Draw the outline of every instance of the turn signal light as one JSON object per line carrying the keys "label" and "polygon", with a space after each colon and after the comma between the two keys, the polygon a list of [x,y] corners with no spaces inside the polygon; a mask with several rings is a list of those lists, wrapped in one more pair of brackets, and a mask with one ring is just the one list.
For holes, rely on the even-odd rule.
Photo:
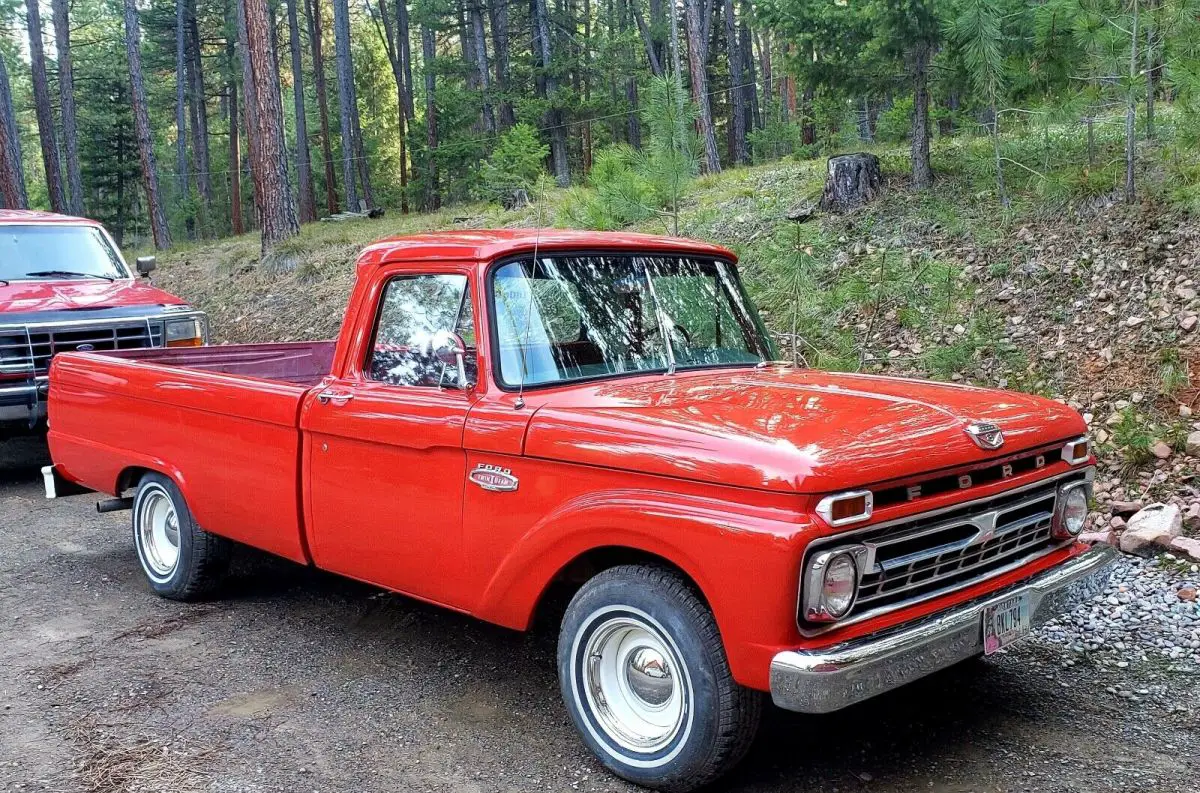
{"label": "turn signal light", "polygon": [[1089,460],[1091,451],[1089,438],[1084,437],[1069,442],[1062,448],[1062,459],[1072,465],[1076,465]]}
{"label": "turn signal light", "polygon": [[170,348],[185,347],[198,347],[203,346],[203,340],[196,336],[195,338],[172,340],[167,341],[166,346]]}
{"label": "turn signal light", "polygon": [[873,510],[873,495],[871,491],[851,491],[843,493],[825,497],[818,504],[816,511],[829,525],[834,527],[864,521],[870,518]]}

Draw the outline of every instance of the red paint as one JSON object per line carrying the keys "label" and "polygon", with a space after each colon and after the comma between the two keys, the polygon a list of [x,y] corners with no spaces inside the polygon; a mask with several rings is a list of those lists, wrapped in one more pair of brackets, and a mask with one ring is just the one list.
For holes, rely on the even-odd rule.
{"label": "red paint", "polygon": [[[1020,450],[1056,445],[1086,432],[1077,413],[1051,400],[1008,392],[915,381],[777,368],[715,369],[640,376],[526,391],[522,408],[492,380],[487,322],[477,322],[479,384],[469,391],[400,388],[363,380],[361,365],[371,340],[376,304],[386,279],[399,273],[462,273],[470,279],[475,318],[485,317],[485,270],[495,260],[531,250],[628,251],[734,256],[712,245],[643,235],[524,231],[437,233],[376,243],[363,251],[345,322],[324,378],[313,366],[329,361],[329,348],[314,346],[233,347],[226,359],[205,351],[140,352],[125,359],[89,354],[61,354],[52,367],[50,446],[65,477],[113,494],[130,467],[155,469],[176,478],[202,526],[249,544],[515,628],[526,628],[546,585],[571,561],[596,548],[625,547],[664,557],[692,577],[714,610],[735,677],[745,685],[766,689],[770,657],[782,649],[824,646],[922,616],[1060,563],[1080,548],[1066,549],[999,578],[815,638],[801,635],[794,618],[803,552],[811,539],[836,533],[813,512],[820,495],[868,485],[901,484],[921,473],[962,473]],[[996,493],[1063,472],[1068,465],[1053,456],[1045,468],[998,482],[883,508],[872,520],[886,520]],[[999,423],[1009,439],[1002,452],[983,452],[962,431],[969,419]],[[480,464],[508,470],[520,481],[515,492],[491,492],[469,482],[470,472]],[[304,361],[289,380],[277,379],[281,358]]]}
{"label": "red paint", "polygon": [[[17,281],[6,285],[0,280],[0,325],[4,320],[3,314],[123,307],[149,305],[182,305],[185,301],[144,281],[138,281],[131,278],[109,282],[102,279],[43,278],[35,281]],[[0,224],[85,226],[104,229],[97,221],[38,211],[16,210],[0,210]],[[52,263],[47,263],[48,268],[64,267],[70,270],[69,263]]]}

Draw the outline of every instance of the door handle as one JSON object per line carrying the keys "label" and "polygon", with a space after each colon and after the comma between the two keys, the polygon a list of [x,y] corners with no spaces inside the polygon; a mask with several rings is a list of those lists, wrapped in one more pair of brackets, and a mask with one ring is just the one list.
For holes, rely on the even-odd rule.
{"label": "door handle", "polygon": [[334,406],[344,406],[349,400],[353,399],[353,394],[329,390],[318,393],[317,399],[322,405],[331,404]]}

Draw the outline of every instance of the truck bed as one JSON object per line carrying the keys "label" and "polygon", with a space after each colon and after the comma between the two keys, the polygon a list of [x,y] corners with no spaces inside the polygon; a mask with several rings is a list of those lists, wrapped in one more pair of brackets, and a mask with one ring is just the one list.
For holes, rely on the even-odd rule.
{"label": "truck bed", "polygon": [[334,342],[303,342],[166,349],[144,349],[107,353],[62,353],[54,359],[50,374],[48,441],[55,464],[71,479],[98,491],[116,495],[136,485],[143,469],[172,471],[200,525],[213,532],[304,563],[308,557],[302,534],[300,483],[301,439],[298,416],[306,394],[330,372]]}

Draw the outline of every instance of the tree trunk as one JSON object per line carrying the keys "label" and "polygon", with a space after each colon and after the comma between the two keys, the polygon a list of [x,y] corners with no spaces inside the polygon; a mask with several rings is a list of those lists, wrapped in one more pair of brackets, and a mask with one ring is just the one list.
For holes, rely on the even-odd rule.
{"label": "tree trunk", "polygon": [[212,198],[211,179],[211,164],[209,148],[209,131],[207,111],[207,96],[204,83],[201,44],[197,14],[196,0],[189,0],[188,9],[188,36],[190,59],[188,67],[190,82],[193,113],[192,135],[194,164],[197,172],[196,184],[202,203],[202,212],[204,216],[208,215]]}
{"label": "tree trunk", "polygon": [[[408,214],[407,190],[408,182],[406,142],[408,122],[405,110],[405,95],[406,91],[401,60],[399,43],[396,37],[397,24],[391,18],[388,12],[387,0],[379,0],[380,17],[383,24],[384,43],[389,60],[397,93],[401,189],[400,193],[402,214]],[[402,4],[406,0],[396,0]]]}
{"label": "tree trunk", "polygon": [[825,211],[843,212],[862,205],[877,197],[882,187],[882,179],[879,159],[875,155],[867,153],[855,153],[828,158],[827,167],[827,176],[819,207]]}
{"label": "tree trunk", "polygon": [[259,197],[262,193],[261,174],[257,166],[262,156],[259,150],[260,140],[254,94],[254,81],[246,27],[245,0],[236,0],[237,6],[238,47],[242,70],[242,89],[245,118],[244,130],[247,141],[248,156],[246,161],[252,185],[253,225],[261,227],[261,202]]}
{"label": "tree trunk", "polygon": [[232,232],[236,236],[244,233],[242,212],[241,177],[241,156],[238,111],[238,97],[236,81],[231,78],[228,86],[229,96],[229,167],[228,171],[230,190],[230,212]]}
{"label": "tree trunk", "polygon": [[293,84],[292,88],[294,103],[296,138],[296,161],[299,201],[299,219],[301,223],[316,221],[315,198],[311,173],[311,162],[304,97],[301,41],[297,7],[298,0],[287,0],[287,10],[289,30],[289,44]]}
{"label": "tree trunk", "polygon": [[28,203],[23,168],[22,154],[18,129],[16,125],[9,78],[3,55],[0,55],[0,207],[11,209],[27,209]]}
{"label": "tree trunk", "polygon": [[[654,40],[652,30],[647,24],[640,10],[635,4],[631,3],[631,10],[644,46],[651,71],[654,76],[663,76],[664,72],[660,43]],[[652,15],[655,2],[652,2]]]}
{"label": "tree trunk", "polygon": [[59,80],[60,106],[65,146],[67,186],[67,209],[70,214],[78,216],[83,214],[83,192],[79,154],[73,70],[71,54],[70,31],[68,12],[68,0],[53,0],[53,23],[55,34]]}
{"label": "tree trunk", "polygon": [[57,138],[47,79],[42,36],[43,35],[38,0],[26,0],[32,82],[37,122],[47,185],[52,211],[61,213],[66,211]]}
{"label": "tree trunk", "polygon": [[[186,205],[190,197],[189,178],[189,162],[187,144],[187,88],[185,42],[185,0],[176,0],[175,53],[176,99],[175,117],[176,125],[176,201],[181,205]],[[194,218],[189,211],[185,217],[185,231],[187,239],[195,239],[195,227]]]}
{"label": "tree trunk", "polygon": [[749,162],[749,153],[747,145],[746,110],[744,87],[743,62],[733,0],[723,0],[724,4],[725,27],[727,51],[732,87],[730,92],[731,108],[732,159],[737,164],[745,164]]}
{"label": "tree trunk", "polygon": [[[226,36],[225,51],[227,63],[227,99],[229,130],[229,159],[227,172],[230,192],[230,219],[232,234],[237,235],[244,233],[242,212],[241,177],[241,146],[240,137],[237,80],[238,59],[234,37]],[[227,18],[236,8],[236,2],[225,0],[224,8]]]}
{"label": "tree trunk", "polygon": [[509,84],[509,26],[508,5],[506,0],[493,0],[487,4],[493,42],[493,59],[495,75],[495,90],[500,97],[498,122],[501,128],[508,129],[516,123],[513,105],[508,96]]}
{"label": "tree trunk", "polygon": [[299,233],[295,202],[290,188],[283,128],[283,115],[278,65],[272,53],[270,16],[266,0],[243,0],[247,47],[253,79],[246,91],[246,104],[254,106],[255,139],[258,143],[252,147],[253,169],[258,175],[256,182],[261,189],[256,194],[262,234],[262,254],[266,254],[278,243]]}
{"label": "tree trunk", "polygon": [[685,0],[684,5],[686,25],[688,58],[693,100],[697,108],[699,129],[704,149],[704,155],[701,162],[703,172],[711,174],[719,173],[721,168],[713,121],[706,73],[707,51],[707,38],[705,34],[706,20],[702,18],[701,0]]}
{"label": "tree trunk", "polygon": [[[337,191],[329,119],[327,89],[322,48],[322,25],[320,0],[305,0],[310,42],[312,48],[314,77],[320,120],[322,152],[325,181],[325,192],[326,208],[330,216],[338,211]],[[402,0],[397,5],[404,5]]]}
{"label": "tree trunk", "polygon": [[141,38],[136,0],[123,0],[126,51],[130,76],[131,100],[135,124],[135,131],[151,228],[155,247],[160,250],[170,247],[171,240],[159,186],[156,161],[147,105],[142,69],[140,48]]}
{"label": "tree trunk", "polygon": [[480,91],[482,98],[482,120],[484,132],[492,133],[496,132],[496,118],[492,101],[485,25],[481,6],[482,0],[474,0],[469,11],[470,20],[474,42],[474,50]]}
{"label": "tree trunk", "polygon": [[1129,71],[1129,86],[1127,92],[1125,127],[1125,199],[1127,203],[1133,203],[1136,199],[1135,166],[1135,145],[1136,95],[1134,89],[1137,75],[1138,61],[1139,0],[1132,0],[1132,20],[1130,66]]}
{"label": "tree trunk", "polygon": [[753,54],[752,38],[749,23],[751,16],[751,8],[748,0],[738,0],[741,16],[738,33],[738,44],[743,63],[744,84],[743,93],[746,119],[744,123],[748,130],[762,128],[762,119],[758,96],[758,81]]}
{"label": "tree trunk", "polygon": [[550,30],[546,0],[532,0],[531,15],[533,26],[534,52],[535,67],[540,75],[538,82],[540,95],[549,102],[550,107],[543,120],[550,133],[552,168],[557,186],[564,187],[569,186],[570,178],[567,139],[562,110],[558,106],[558,82],[552,60]]}
{"label": "tree trunk", "polygon": [[421,20],[421,35],[425,96],[427,175],[426,208],[431,211],[440,208],[440,199],[437,158],[438,138],[436,96],[436,75],[433,63],[436,57],[436,49],[434,31],[427,20]]}
{"label": "tree trunk", "polygon": [[1155,136],[1155,120],[1156,60],[1155,38],[1156,34],[1155,11],[1158,6],[1158,0],[1147,0],[1147,10],[1148,18],[1145,24],[1145,69],[1146,91],[1146,140],[1153,140]]}
{"label": "tree trunk", "polygon": [[362,191],[362,198],[370,208],[373,203],[358,116],[357,102],[350,42],[350,24],[347,0],[334,0],[335,55],[343,149],[343,179],[345,183],[347,209],[360,211],[359,195],[355,188],[355,177],[357,173]]}
{"label": "tree trunk", "polygon": [[916,189],[926,189],[932,185],[933,179],[930,157],[928,69],[931,56],[931,45],[926,41],[918,41],[914,45],[911,55],[913,75],[914,107],[911,134],[912,186]]}

